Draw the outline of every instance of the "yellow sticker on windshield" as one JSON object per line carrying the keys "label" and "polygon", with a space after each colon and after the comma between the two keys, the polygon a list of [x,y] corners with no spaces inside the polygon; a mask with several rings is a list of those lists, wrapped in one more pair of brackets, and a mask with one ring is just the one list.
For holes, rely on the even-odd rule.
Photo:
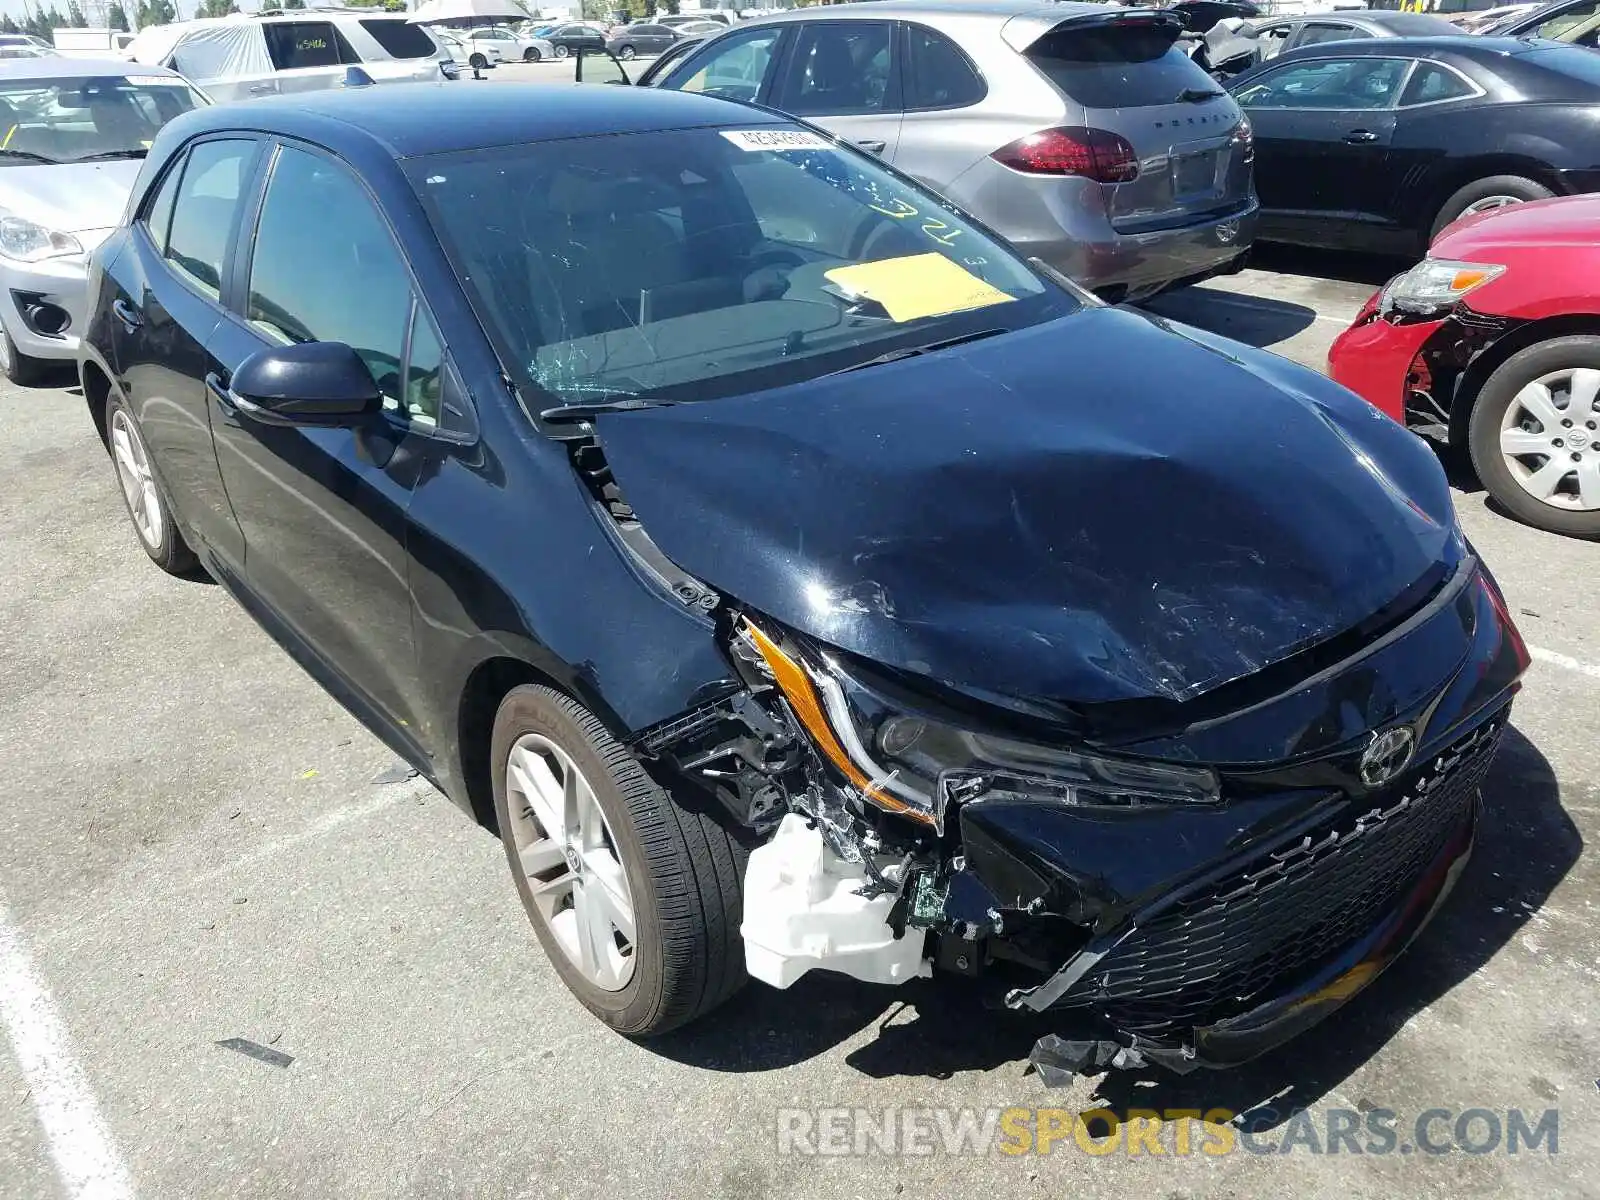
{"label": "yellow sticker on windshield", "polygon": [[872,301],[882,306],[892,320],[902,322],[1005,303],[1015,298],[987,283],[943,255],[931,252],[827,270],[824,276],[851,299]]}

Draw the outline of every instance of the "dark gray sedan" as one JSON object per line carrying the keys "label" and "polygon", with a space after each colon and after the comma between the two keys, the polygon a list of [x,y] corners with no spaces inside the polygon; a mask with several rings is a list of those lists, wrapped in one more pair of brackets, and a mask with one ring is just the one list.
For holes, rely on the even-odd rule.
{"label": "dark gray sedan", "polygon": [[607,40],[606,49],[620,59],[627,60],[640,55],[658,55],[678,40],[679,36],[673,29],[663,25],[651,23],[638,23],[622,28]]}
{"label": "dark gray sedan", "polygon": [[1381,37],[1409,37],[1460,36],[1461,30],[1442,17],[1433,14],[1378,10],[1353,10],[1249,21],[1257,32],[1261,60],[1270,59],[1285,50],[1325,42]]}

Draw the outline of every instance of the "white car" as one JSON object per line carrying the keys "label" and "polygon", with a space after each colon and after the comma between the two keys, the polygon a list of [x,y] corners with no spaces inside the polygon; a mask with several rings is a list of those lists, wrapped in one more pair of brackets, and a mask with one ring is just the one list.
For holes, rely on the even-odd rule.
{"label": "white car", "polygon": [[468,29],[463,32],[465,39],[472,47],[486,50],[492,48],[499,52],[501,61],[513,61],[532,62],[551,60],[556,57],[554,45],[547,40],[515,32],[509,28],[497,26]]}
{"label": "white car", "polygon": [[428,81],[455,77],[458,71],[450,56],[423,26],[410,23],[404,15],[362,10],[330,11],[309,9],[288,14],[263,16],[237,15],[150,27],[140,31],[128,48],[128,57],[136,62],[169,67],[180,72],[218,102],[340,87],[350,66],[359,66],[376,83]]}
{"label": "white car", "polygon": [[205,98],[174,72],[158,67],[133,67],[124,62],[50,56],[0,62],[0,315],[0,370],[12,383],[37,383],[49,363],[73,361],[88,320],[86,286],[88,258],[119,222],[150,145],[165,122],[208,103]]}
{"label": "white car", "polygon": [[504,62],[504,48],[493,42],[480,44],[472,42],[454,30],[434,30],[433,35],[450,55],[454,63],[467,66],[476,71],[494,67]]}

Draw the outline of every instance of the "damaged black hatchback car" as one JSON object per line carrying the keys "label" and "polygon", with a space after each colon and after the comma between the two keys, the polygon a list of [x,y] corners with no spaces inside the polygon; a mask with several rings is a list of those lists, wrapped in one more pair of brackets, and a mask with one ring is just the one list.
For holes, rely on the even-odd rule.
{"label": "damaged black hatchback car", "polygon": [[1482,781],[1527,658],[1495,583],[1462,537],[1440,467],[1412,436],[1336,384],[1270,354],[1098,302],[869,156],[768,112],[678,91],[417,88],[340,91],[201,111],[168,125],[150,154],[125,222],[94,258],[95,313],[80,362],[84,392],[146,552],[169,571],[203,566],[389,745],[501,835],[516,885],[550,959],[581,1002],[622,1033],[652,1035],[709,1012],[751,975],[782,988],[816,967],[890,985],[938,971],[982,976],[1016,1009],[1081,1009],[1053,1065],[1067,1069],[1156,1061],[1179,1069],[1245,1060],[1323,1017],[1381,970],[1426,923],[1470,852]]}

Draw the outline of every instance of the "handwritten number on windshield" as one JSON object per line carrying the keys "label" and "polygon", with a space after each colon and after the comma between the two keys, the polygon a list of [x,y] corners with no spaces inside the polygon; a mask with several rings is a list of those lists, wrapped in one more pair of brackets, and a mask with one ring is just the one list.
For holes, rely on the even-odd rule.
{"label": "handwritten number on windshield", "polygon": [[[955,239],[964,231],[952,227],[937,218],[930,218],[921,225],[922,232],[945,247],[952,247]],[[897,198],[889,202],[894,208],[885,207],[876,203],[869,202],[868,207],[879,213],[897,220],[905,220],[919,215],[919,210],[902,199]]]}

